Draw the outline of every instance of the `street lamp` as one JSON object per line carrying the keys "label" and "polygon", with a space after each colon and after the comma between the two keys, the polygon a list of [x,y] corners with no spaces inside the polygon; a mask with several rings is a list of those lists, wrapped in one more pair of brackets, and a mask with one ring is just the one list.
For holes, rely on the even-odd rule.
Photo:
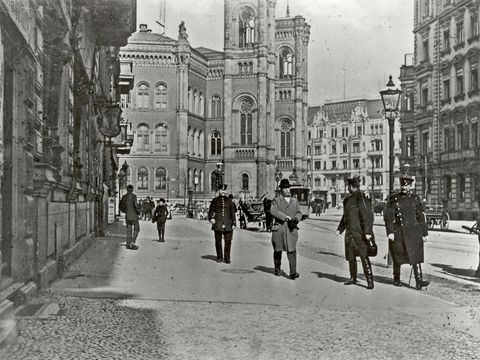
{"label": "street lamp", "polygon": [[385,116],[388,120],[389,132],[389,193],[392,193],[394,189],[394,140],[393,136],[394,132],[394,124],[395,120],[398,115],[399,107],[399,101],[402,91],[396,88],[392,80],[391,74],[389,77],[389,81],[386,85],[388,89],[380,91],[381,96],[384,109]]}

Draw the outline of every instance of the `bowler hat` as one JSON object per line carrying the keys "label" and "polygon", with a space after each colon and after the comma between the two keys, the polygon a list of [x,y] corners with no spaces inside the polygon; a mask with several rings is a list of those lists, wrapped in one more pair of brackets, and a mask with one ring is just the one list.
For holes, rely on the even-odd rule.
{"label": "bowler hat", "polygon": [[161,202],[165,203],[165,199],[164,198],[160,198],[159,201],[160,202]]}
{"label": "bowler hat", "polygon": [[407,174],[402,174],[400,178],[400,184],[403,185],[409,185],[414,181],[413,177]]}
{"label": "bowler hat", "polygon": [[282,179],[280,182],[279,187],[280,189],[289,188],[291,187],[290,183],[288,179]]}
{"label": "bowler hat", "polygon": [[227,190],[227,184],[224,184],[219,186],[219,190]]}
{"label": "bowler hat", "polygon": [[349,185],[353,187],[360,187],[360,177],[356,176],[358,177],[354,177],[347,179],[348,186]]}

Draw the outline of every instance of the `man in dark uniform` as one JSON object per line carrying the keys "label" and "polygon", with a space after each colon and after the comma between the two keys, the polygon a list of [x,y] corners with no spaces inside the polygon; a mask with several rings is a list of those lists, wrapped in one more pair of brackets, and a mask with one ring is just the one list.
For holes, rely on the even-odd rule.
{"label": "man in dark uniform", "polygon": [[[231,263],[230,255],[232,236],[233,238],[233,231],[236,226],[236,215],[235,217],[236,208],[233,202],[226,194],[227,185],[223,184],[219,191],[219,195],[211,201],[208,214],[208,218],[212,225],[212,230],[214,231],[217,262],[221,262],[223,261],[227,264]],[[224,239],[224,249],[222,253],[222,235]]]}
{"label": "man in dark uniform", "polygon": [[372,211],[370,200],[360,191],[360,177],[354,177],[347,180],[350,194],[345,197],[344,202],[344,212],[337,229],[337,236],[345,231],[345,256],[349,264],[350,279],[343,283],[346,285],[357,284],[357,261],[356,257],[359,256],[361,260],[367,284],[368,289],[374,289],[373,274],[371,264],[368,255],[368,242],[372,241],[374,215]]}
{"label": "man in dark uniform", "polygon": [[427,241],[428,231],[425,220],[424,209],[421,199],[411,191],[411,186],[414,179],[408,175],[403,175],[400,179],[401,191],[392,193],[388,198],[384,218],[389,244],[389,250],[392,256],[393,262],[393,284],[396,286],[402,286],[400,279],[401,264],[411,264],[415,276],[416,284],[416,290],[428,286],[429,281],[424,281],[420,263],[424,262],[424,242]]}

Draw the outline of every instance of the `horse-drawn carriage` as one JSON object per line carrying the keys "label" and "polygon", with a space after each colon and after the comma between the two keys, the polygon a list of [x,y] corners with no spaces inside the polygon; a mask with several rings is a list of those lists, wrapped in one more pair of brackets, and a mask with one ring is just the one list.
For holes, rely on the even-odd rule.
{"label": "horse-drawn carriage", "polygon": [[255,227],[262,228],[265,220],[265,215],[263,201],[257,200],[251,200],[247,201],[239,201],[239,221],[241,229],[245,229],[248,227]]}
{"label": "horse-drawn carriage", "polygon": [[449,225],[450,217],[446,209],[443,205],[439,204],[426,204],[425,207],[425,218],[428,229],[432,229],[436,226],[440,226],[440,229],[444,230],[448,229]]}

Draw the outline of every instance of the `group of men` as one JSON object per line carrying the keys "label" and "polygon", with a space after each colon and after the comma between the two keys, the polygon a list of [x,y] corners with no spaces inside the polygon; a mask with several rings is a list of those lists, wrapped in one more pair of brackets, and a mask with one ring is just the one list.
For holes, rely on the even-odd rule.
{"label": "group of men", "polygon": [[[427,241],[428,233],[422,201],[411,191],[412,177],[405,175],[400,178],[401,189],[389,196],[384,213],[384,219],[389,248],[393,262],[393,286],[402,286],[400,279],[401,264],[411,264],[418,290],[429,285],[429,281],[423,280],[421,265],[424,261],[424,242]],[[374,215],[370,200],[360,189],[360,177],[355,177],[348,180],[349,195],[344,198],[344,212],[336,231],[338,236],[344,232],[345,257],[349,264],[350,278],[343,284],[348,285],[357,284],[357,257],[360,257],[368,289],[374,289],[374,279],[369,256],[376,256],[371,250],[376,248],[373,227]],[[269,206],[269,214],[272,220],[268,227],[272,234],[274,274],[280,277],[283,273],[281,269],[282,253],[286,252],[290,269],[289,278],[293,280],[298,279],[296,247],[298,239],[298,224],[302,219],[302,213],[297,200],[290,195],[290,184],[288,179],[281,179],[279,186],[279,190]],[[212,200],[208,212],[208,219],[211,223],[214,233],[217,262],[231,263],[231,247],[234,230],[236,226],[236,206],[231,196],[226,196],[227,185],[223,184],[219,190],[219,195]],[[127,228],[127,249],[139,249],[135,243],[140,229],[138,221],[140,212],[136,196],[133,192],[133,185],[128,185],[126,193],[120,201],[120,210],[125,213],[125,220]],[[168,210],[164,199],[160,199],[151,219],[156,222],[160,242],[164,242],[165,222],[168,216]]]}
{"label": "group of men", "polygon": [[[389,251],[392,255],[393,265],[393,285],[398,287],[402,286],[400,276],[402,264],[410,264],[415,277],[416,289],[420,290],[424,287],[428,286],[429,282],[423,279],[421,265],[424,261],[424,244],[427,240],[428,231],[425,219],[423,204],[420,198],[410,190],[414,179],[408,175],[403,175],[400,179],[400,191],[392,193],[388,199],[384,213],[384,220],[388,241]],[[360,190],[360,178],[356,177],[348,180],[348,189],[350,194],[344,200],[344,212],[337,229],[337,236],[345,231],[345,257],[349,264],[350,277],[345,283],[345,285],[357,284],[357,257],[360,258],[367,283],[367,289],[374,289],[373,275],[368,250],[376,246],[373,231],[373,224],[374,216],[370,200]]]}

